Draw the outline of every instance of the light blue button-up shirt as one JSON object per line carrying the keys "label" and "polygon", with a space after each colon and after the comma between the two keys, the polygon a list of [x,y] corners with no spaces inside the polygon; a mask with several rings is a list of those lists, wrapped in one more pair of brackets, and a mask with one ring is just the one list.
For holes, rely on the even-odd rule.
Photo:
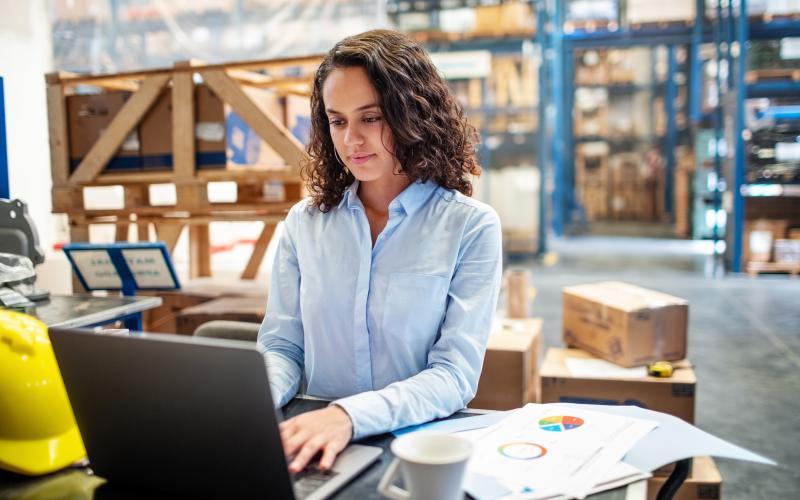
{"label": "light blue button-up shirt", "polygon": [[295,205],[288,214],[273,266],[267,311],[258,339],[265,351],[275,405],[284,406],[304,384],[306,394],[334,400],[352,417],[354,439],[444,417],[462,409],[474,397],[498,296],[502,269],[501,230],[497,213],[487,205],[431,182],[413,183],[390,203],[388,222],[374,244],[356,181],[345,193],[341,203],[326,214],[319,211],[307,199]]}

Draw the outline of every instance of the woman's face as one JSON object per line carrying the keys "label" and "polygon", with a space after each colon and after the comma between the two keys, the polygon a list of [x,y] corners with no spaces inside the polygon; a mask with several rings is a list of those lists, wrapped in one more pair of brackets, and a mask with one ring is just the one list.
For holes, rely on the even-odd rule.
{"label": "woman's face", "polygon": [[391,130],[384,120],[379,104],[378,94],[369,79],[365,70],[360,67],[335,68],[327,77],[322,88],[322,96],[329,123],[329,129],[336,151],[341,159],[357,180],[366,183],[373,181],[389,181],[399,166],[394,155],[394,144]]}

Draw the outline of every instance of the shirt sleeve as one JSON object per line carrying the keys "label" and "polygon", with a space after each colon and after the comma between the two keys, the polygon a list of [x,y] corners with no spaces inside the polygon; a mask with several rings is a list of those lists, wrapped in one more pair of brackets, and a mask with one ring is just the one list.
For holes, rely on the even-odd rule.
{"label": "shirt sleeve", "polygon": [[502,268],[502,239],[499,219],[493,209],[487,209],[468,225],[463,236],[459,259],[449,288],[446,312],[439,337],[429,352],[426,369],[414,376],[391,384],[380,390],[360,393],[333,402],[348,413],[353,423],[353,440],[448,416],[465,407],[475,395],[499,293]]}
{"label": "shirt sleeve", "polygon": [[268,371],[273,402],[276,407],[285,406],[298,391],[303,372],[304,356],[304,336],[300,310],[300,273],[296,249],[293,236],[297,218],[296,207],[287,215],[277,250],[271,275],[266,314],[258,335],[258,343],[264,353]]}

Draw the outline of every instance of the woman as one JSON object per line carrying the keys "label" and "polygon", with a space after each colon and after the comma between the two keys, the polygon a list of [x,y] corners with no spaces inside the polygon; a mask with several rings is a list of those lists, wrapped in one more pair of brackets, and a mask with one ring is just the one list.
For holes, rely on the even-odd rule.
{"label": "woman", "polygon": [[466,121],[461,110],[424,50],[400,33],[379,29],[344,39],[327,54],[316,73],[311,100],[312,128],[309,147],[310,159],[304,170],[311,197],[295,205],[287,216],[274,265],[266,316],[258,340],[265,349],[275,405],[285,405],[303,385],[306,394],[334,400],[327,408],[294,417],[281,424],[281,435],[291,472],[298,472],[321,450],[320,468],[328,469],[348,441],[449,415],[465,407],[475,394],[499,290],[501,267],[501,233],[498,217],[491,208],[471,198],[471,176],[481,172],[474,158],[475,130]]}

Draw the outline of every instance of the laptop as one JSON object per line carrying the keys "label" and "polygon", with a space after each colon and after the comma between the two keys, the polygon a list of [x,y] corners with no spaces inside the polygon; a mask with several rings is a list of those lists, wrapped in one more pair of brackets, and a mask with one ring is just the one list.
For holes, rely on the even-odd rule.
{"label": "laptop", "polygon": [[299,498],[317,500],[329,497],[378,458],[383,451],[376,447],[351,445],[341,453],[331,471],[307,470],[293,478],[288,471],[278,430],[279,416],[273,406],[264,356],[252,342],[155,334],[106,334],[78,329],[50,328],[50,336],[57,361],[87,452],[91,469],[114,485],[124,485],[192,496],[227,498]]}

